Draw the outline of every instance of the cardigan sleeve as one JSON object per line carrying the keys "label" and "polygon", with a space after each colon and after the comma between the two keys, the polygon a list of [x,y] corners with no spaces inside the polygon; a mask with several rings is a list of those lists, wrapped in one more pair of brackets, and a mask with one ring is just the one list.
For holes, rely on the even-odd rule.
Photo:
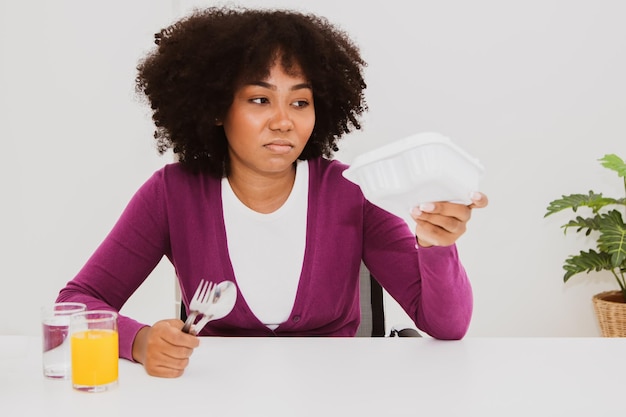
{"label": "cardigan sleeve", "polygon": [[[78,273],[58,294],[57,301],[74,301],[86,303],[88,310],[101,309],[119,311],[128,299],[143,282],[164,256],[169,253],[169,243],[167,221],[163,191],[162,170],[155,173],[135,194],[112,229]],[[136,333],[147,324],[140,323],[126,316],[119,315],[118,322],[120,357],[132,360],[132,346]]]}
{"label": "cardigan sleeve", "polygon": [[473,308],[473,297],[471,285],[465,270],[460,262],[456,245],[445,247],[418,248],[419,268],[422,284],[422,294],[416,316],[417,326],[432,336],[441,339],[460,339],[465,336],[470,324]]}
{"label": "cardigan sleeve", "polygon": [[413,320],[419,329],[438,339],[462,339],[469,328],[473,307],[473,297],[471,285],[465,270],[459,258],[456,245],[441,247],[418,248],[415,236],[404,220],[390,214],[366,201],[364,209],[364,250],[363,259],[373,275]]}

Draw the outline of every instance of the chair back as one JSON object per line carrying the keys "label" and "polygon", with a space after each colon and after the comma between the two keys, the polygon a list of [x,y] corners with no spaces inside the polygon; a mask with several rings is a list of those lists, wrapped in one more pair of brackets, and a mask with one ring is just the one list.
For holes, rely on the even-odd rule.
{"label": "chair back", "polygon": [[360,298],[361,322],[356,334],[357,337],[385,337],[385,321],[384,306],[383,291],[381,286],[373,277],[362,261],[359,273],[360,285]]}

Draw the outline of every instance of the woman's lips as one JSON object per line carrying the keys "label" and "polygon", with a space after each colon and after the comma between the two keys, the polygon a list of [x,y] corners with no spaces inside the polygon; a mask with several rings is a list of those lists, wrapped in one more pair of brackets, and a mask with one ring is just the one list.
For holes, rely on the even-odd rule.
{"label": "woman's lips", "polygon": [[283,141],[275,141],[277,142],[272,142],[264,145],[264,147],[273,153],[280,154],[284,154],[289,153],[293,148],[293,144],[292,146],[289,142]]}

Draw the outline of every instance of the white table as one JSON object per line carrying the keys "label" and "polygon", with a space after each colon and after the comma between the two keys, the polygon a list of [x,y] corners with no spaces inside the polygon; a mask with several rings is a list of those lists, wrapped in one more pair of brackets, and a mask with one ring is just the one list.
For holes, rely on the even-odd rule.
{"label": "white table", "polygon": [[73,391],[69,381],[44,380],[41,371],[41,347],[39,338],[0,335],[0,416],[217,416],[469,416],[566,416],[599,415],[603,411],[624,412],[623,400],[626,393],[626,339],[592,338],[467,338],[461,341],[441,341],[425,338],[204,338],[184,375],[176,379],[155,378],[146,374],[142,366],[120,359],[120,385],[112,392],[95,394]]}

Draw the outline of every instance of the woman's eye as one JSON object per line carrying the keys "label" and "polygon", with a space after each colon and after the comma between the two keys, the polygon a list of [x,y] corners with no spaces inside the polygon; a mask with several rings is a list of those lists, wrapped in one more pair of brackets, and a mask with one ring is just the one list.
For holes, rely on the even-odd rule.
{"label": "woman's eye", "polygon": [[303,108],[308,106],[309,105],[309,101],[307,100],[298,100],[293,103],[294,107]]}
{"label": "woman's eye", "polygon": [[263,97],[257,97],[259,98],[254,98],[250,100],[252,103],[259,104],[265,104],[269,102],[269,101],[267,98]]}

